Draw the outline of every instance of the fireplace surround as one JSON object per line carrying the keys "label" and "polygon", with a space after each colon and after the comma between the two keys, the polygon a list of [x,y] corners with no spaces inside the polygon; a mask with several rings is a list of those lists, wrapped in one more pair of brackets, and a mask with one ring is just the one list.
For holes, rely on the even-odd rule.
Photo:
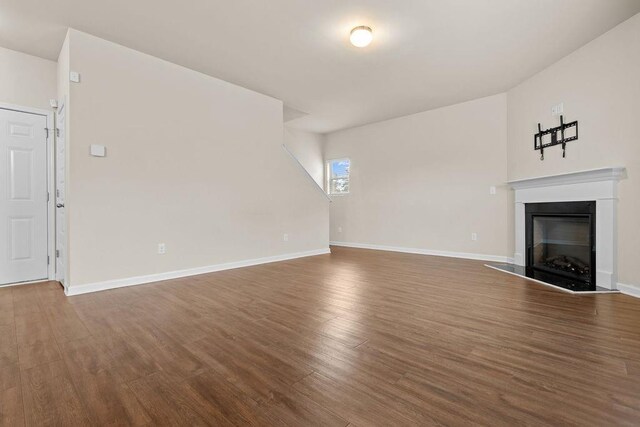
{"label": "fireplace surround", "polygon": [[[617,281],[617,208],[618,196],[617,183],[627,175],[624,167],[611,167],[556,175],[510,181],[508,184],[514,189],[515,210],[515,241],[514,264],[523,268],[534,267],[527,264],[527,204],[549,204],[575,202],[590,203],[593,210],[593,223],[591,248],[595,252],[590,269],[591,281],[588,285],[609,290],[615,290]],[[538,266],[538,280],[549,283],[544,277],[544,267]],[[578,221],[572,228],[584,230],[584,221]],[[571,260],[559,259],[560,263],[571,263]]]}

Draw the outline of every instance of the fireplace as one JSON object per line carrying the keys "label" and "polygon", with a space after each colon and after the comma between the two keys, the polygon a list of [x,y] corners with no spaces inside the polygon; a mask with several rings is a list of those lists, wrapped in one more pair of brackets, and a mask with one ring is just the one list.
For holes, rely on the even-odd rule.
{"label": "fireplace", "polygon": [[[512,263],[507,262],[502,270],[560,288],[570,292],[605,292],[615,291],[617,284],[617,226],[618,182],[626,177],[626,169],[622,167],[604,168],[515,180],[508,183],[514,190],[514,254]],[[576,234],[571,238],[553,228],[552,224],[560,218],[561,223],[557,229],[568,228]],[[574,269],[575,262],[567,257],[577,258],[582,263],[588,263],[589,276],[581,263],[579,271]],[[568,256],[549,260],[550,265],[545,265],[549,254]],[[556,251],[573,245],[573,251],[563,254]],[[538,230],[536,245],[538,252],[534,252],[534,227]],[[591,248],[590,257],[586,255],[585,248]],[[535,214],[538,220],[536,228],[533,219]],[[534,255],[539,256],[534,262]]]}
{"label": "fireplace", "polygon": [[596,291],[596,285],[596,201],[580,201],[573,202],[525,203],[526,268],[528,275],[575,291]]}

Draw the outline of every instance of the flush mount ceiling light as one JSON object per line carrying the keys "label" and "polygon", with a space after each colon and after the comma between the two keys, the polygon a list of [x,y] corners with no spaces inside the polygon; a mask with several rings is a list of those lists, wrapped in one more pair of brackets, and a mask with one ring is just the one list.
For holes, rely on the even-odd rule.
{"label": "flush mount ceiling light", "polygon": [[351,30],[350,37],[350,41],[354,46],[359,47],[365,47],[369,45],[373,39],[372,30],[369,26],[357,26]]}

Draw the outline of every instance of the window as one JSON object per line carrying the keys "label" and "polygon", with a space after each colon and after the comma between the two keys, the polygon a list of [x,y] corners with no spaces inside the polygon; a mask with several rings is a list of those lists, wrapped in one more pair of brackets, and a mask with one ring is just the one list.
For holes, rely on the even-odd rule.
{"label": "window", "polygon": [[346,159],[338,159],[327,161],[327,193],[331,195],[348,194],[349,192],[349,184],[350,160],[345,158]]}

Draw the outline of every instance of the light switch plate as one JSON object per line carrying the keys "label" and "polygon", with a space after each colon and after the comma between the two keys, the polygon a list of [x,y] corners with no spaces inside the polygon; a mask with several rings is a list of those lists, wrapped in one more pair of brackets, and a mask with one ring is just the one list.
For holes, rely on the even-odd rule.
{"label": "light switch plate", "polygon": [[72,71],[71,71],[69,75],[69,77],[70,81],[76,83],[80,83],[80,75],[78,72]]}
{"label": "light switch plate", "polygon": [[91,156],[100,157],[105,157],[106,155],[106,147],[102,145],[91,144],[90,148],[90,152]]}

